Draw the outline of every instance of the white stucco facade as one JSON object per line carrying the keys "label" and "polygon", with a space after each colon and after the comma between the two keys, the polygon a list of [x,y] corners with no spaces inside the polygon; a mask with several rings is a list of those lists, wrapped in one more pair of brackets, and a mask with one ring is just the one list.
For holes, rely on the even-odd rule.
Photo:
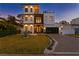
{"label": "white stucco facade", "polygon": [[[34,10],[33,5],[28,5],[24,6],[24,11],[25,11],[25,8],[29,9],[28,10],[28,12],[25,12],[23,13],[28,14],[34,14]],[[31,9],[32,7],[32,11],[31,13]]]}
{"label": "white stucco facade", "polygon": [[69,24],[70,25],[63,25],[59,27],[59,34],[65,35],[63,34],[74,34],[75,32],[73,27]]}
{"label": "white stucco facade", "polygon": [[79,24],[79,18],[74,18],[76,19],[72,19],[71,24]]}
{"label": "white stucco facade", "polygon": [[45,12],[44,13],[44,26],[47,27],[51,27],[55,26],[55,24],[54,13],[50,11],[51,12],[47,11]]}
{"label": "white stucco facade", "polygon": [[[31,23],[34,23],[34,15],[25,15],[23,22],[24,23],[29,23],[27,24]],[[27,19],[26,20],[26,18],[27,18]]]}
{"label": "white stucco facade", "polygon": [[59,26],[59,33],[63,35],[66,34],[75,34],[79,33],[79,18],[75,18],[77,19],[72,19],[71,23],[69,24]]}
{"label": "white stucco facade", "polygon": [[[24,27],[23,27],[25,31],[27,29],[28,32],[34,33],[34,15],[33,14],[35,13],[34,9],[34,5],[25,5],[24,8],[24,14],[25,14],[23,18],[24,18],[23,21]],[[27,9],[27,10],[26,11],[26,9]]]}

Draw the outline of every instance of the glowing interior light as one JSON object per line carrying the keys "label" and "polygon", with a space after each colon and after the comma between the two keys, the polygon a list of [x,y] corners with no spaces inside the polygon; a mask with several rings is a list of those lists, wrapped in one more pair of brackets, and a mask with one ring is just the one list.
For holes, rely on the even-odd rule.
{"label": "glowing interior light", "polygon": [[32,26],[34,25],[29,25]]}
{"label": "glowing interior light", "polygon": [[25,8],[28,8],[28,6],[25,6]]}
{"label": "glowing interior light", "polygon": [[27,24],[23,26],[29,26]]}
{"label": "glowing interior light", "polygon": [[33,15],[29,16],[32,17],[33,17]]}
{"label": "glowing interior light", "polygon": [[28,15],[24,16],[27,17],[28,17]]}
{"label": "glowing interior light", "polygon": [[33,6],[30,6],[30,8],[33,8]]}
{"label": "glowing interior light", "polygon": [[44,31],[46,29],[44,26]]}

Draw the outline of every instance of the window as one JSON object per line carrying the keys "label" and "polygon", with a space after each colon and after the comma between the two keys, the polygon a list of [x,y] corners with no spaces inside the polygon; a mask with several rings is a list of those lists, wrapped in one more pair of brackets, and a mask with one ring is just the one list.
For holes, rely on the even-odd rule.
{"label": "window", "polygon": [[33,12],[33,10],[34,9],[30,8],[30,11]]}
{"label": "window", "polygon": [[25,17],[25,21],[29,20],[28,19],[28,17]]}
{"label": "window", "polygon": [[31,16],[30,18],[31,22],[33,19]]}
{"label": "window", "polygon": [[41,17],[36,17],[36,23],[41,23],[42,21],[41,22]]}
{"label": "window", "polygon": [[28,8],[25,8],[25,12],[28,12]]}
{"label": "window", "polygon": [[49,18],[53,19],[53,16],[49,16]]}
{"label": "window", "polygon": [[49,20],[52,21],[53,21],[53,16],[48,16]]}

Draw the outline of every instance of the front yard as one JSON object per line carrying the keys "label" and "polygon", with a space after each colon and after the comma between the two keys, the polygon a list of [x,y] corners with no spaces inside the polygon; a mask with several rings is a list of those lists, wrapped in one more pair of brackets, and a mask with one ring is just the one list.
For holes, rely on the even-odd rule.
{"label": "front yard", "polygon": [[48,47],[49,41],[49,39],[48,41],[49,37],[44,35],[31,35],[27,37],[27,38],[22,36],[19,34],[15,35],[12,35],[0,38],[0,54],[43,54],[44,49],[47,47]]}
{"label": "front yard", "polygon": [[79,34],[68,34],[67,36],[76,37],[74,38],[79,38]]}

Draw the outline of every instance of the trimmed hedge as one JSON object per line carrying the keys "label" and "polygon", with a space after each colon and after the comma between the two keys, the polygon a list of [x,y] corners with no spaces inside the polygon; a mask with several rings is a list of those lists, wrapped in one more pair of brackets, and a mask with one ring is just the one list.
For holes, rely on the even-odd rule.
{"label": "trimmed hedge", "polygon": [[5,29],[1,29],[0,32],[0,37],[6,36],[9,35],[16,34],[17,30],[16,32],[16,27],[12,26],[9,26]]}

